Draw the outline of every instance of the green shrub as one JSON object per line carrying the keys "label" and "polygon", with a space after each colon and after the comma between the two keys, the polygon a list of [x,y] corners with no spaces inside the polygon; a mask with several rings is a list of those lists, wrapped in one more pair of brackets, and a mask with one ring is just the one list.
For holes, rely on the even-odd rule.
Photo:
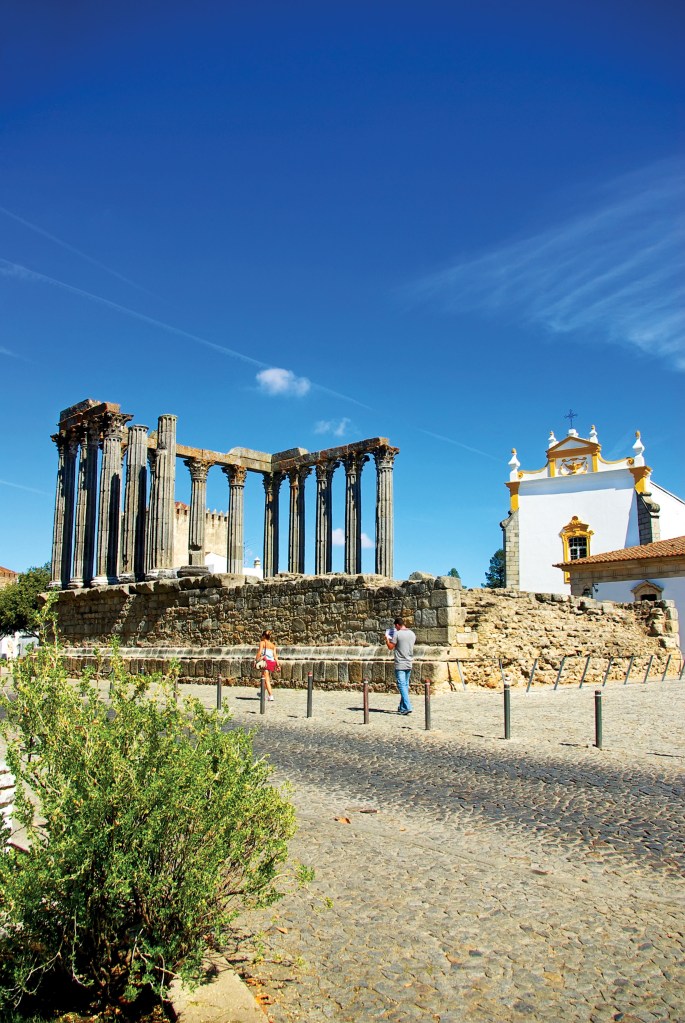
{"label": "green shrub", "polygon": [[230,727],[228,714],[206,710],[195,700],[176,700],[174,674],[156,681],[128,675],[114,653],[110,699],[107,703],[92,676],[69,682],[57,647],[53,643],[17,665],[13,694],[0,698],[5,717],[0,726],[7,745],[7,760],[18,781],[16,823],[27,828],[31,850],[0,853],[0,1007],[16,1004],[23,995],[68,976],[92,993],[94,1003],[110,1004],[151,983],[161,994],[176,973],[187,979],[200,976],[202,960],[208,949],[221,947],[230,937],[233,920],[244,907],[268,905],[278,898],[278,868],[287,855],[286,841],[294,831],[294,809],[269,782],[271,767],[253,756],[251,734]]}

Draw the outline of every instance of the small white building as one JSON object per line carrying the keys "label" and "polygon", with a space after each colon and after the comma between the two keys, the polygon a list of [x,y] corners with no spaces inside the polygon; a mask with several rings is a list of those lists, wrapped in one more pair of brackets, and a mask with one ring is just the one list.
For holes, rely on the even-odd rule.
{"label": "small white building", "polygon": [[597,433],[593,425],[588,438],[583,438],[572,428],[560,442],[550,433],[544,466],[536,470],[522,470],[514,448],[509,465],[510,512],[502,523],[507,587],[534,592],[571,593],[569,572],[556,566],[562,563],[671,538],[685,534],[685,502],[659,486],[651,478],[651,469],[645,462],[643,444],[638,431],[631,455],[611,462],[603,458]]}
{"label": "small white building", "polygon": [[[669,600],[674,602],[678,615],[681,648],[685,639],[685,535],[674,538],[603,553],[562,563],[556,566],[570,576],[571,593],[580,596],[592,596],[599,600],[626,602],[641,600],[656,602]],[[664,646],[673,646],[666,635]]]}

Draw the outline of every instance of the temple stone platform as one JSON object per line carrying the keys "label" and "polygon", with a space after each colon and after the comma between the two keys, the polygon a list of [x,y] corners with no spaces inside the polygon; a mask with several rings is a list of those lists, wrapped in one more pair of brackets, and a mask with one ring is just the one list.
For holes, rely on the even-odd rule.
{"label": "temple stone platform", "polygon": [[[661,670],[668,656],[677,656],[677,613],[670,603],[618,605],[581,598],[503,590],[463,590],[458,579],[417,573],[403,583],[378,575],[281,575],[265,580],[237,575],[205,575],[60,591],[56,596],[57,622],[70,670],[96,664],[107,667],[108,649],[114,639],[128,668],[135,673],[164,671],[177,660],[182,680],[212,683],[221,677],[228,685],[258,681],[252,664],[262,630],[270,629],[278,646],[282,665],[281,680],[291,686],[305,685],[310,670],[319,688],[354,688],[366,679],[380,688],[394,688],[393,659],[384,644],[384,631],[401,615],[417,635],[413,683],[430,680],[437,689],[462,682],[488,686],[499,684],[504,670],[515,685],[526,680],[534,659],[538,661],[536,683],[554,682],[562,656],[577,664],[588,655],[593,659],[585,681],[590,683],[601,679],[606,658],[651,658],[654,672]],[[574,679],[573,671],[567,670],[566,683]]]}

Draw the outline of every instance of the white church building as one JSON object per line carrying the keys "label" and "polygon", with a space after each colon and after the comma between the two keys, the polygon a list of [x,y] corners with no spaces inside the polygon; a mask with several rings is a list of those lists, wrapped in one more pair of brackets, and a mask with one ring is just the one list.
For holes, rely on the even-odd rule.
{"label": "white church building", "polygon": [[544,466],[536,470],[521,469],[515,448],[509,463],[510,512],[503,523],[506,586],[519,590],[571,594],[570,573],[559,567],[561,563],[685,535],[685,502],[656,484],[644,457],[645,448],[638,431],[631,455],[617,460],[603,459],[595,426],[584,439],[572,427],[561,441],[550,433]]}

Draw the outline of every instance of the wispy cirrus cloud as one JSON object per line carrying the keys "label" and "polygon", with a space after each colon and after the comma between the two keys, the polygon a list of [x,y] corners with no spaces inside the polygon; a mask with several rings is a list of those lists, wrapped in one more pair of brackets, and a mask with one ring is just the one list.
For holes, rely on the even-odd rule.
{"label": "wispy cirrus cloud", "polygon": [[589,340],[624,344],[669,361],[677,368],[685,371],[685,161],[668,160],[608,183],[588,204],[591,210],[529,237],[504,244],[473,258],[466,258],[418,283],[411,290],[414,298],[439,301],[449,308],[479,310],[496,316],[504,313],[557,334],[574,333]]}
{"label": "wispy cirrus cloud", "polygon": [[[337,528],[332,530],[332,545],[338,547],[344,547],[345,543],[345,536],[343,528]],[[374,547],[374,543],[365,532],[362,532],[361,537],[361,545],[363,549],[371,549]]]}
{"label": "wispy cirrus cloud", "polygon": [[305,377],[299,377],[292,371],[284,368],[270,367],[257,373],[256,378],[259,388],[262,392],[270,396],[297,397],[303,397],[311,390],[311,382]]}
{"label": "wispy cirrus cloud", "polygon": [[314,427],[314,433],[319,434],[331,434],[338,438],[342,438],[348,431],[351,425],[351,420],[347,417],[343,417],[339,420],[321,420],[317,421]]}

